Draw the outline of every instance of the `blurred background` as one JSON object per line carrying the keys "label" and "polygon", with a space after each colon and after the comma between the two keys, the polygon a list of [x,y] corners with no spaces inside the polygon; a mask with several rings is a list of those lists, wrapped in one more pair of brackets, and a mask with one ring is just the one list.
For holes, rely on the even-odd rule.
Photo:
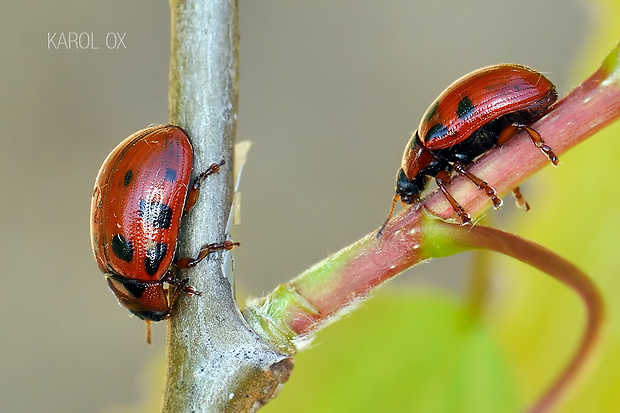
{"label": "blurred background", "polygon": [[[513,62],[531,66],[554,80],[562,96],[580,80],[571,76],[604,10],[595,1],[567,0],[389,2],[317,0],[309,2],[240,0],[240,93],[238,139],[254,141],[241,184],[241,222],[233,237],[243,245],[234,251],[238,296],[261,296],[316,262],[379,227],[388,212],[403,148],[426,108],[449,83],[472,70],[494,63]],[[0,258],[5,286],[0,292],[0,412],[109,412],[121,406],[139,404],[145,396],[141,381],[147,367],[164,357],[165,323],[154,326],[154,346],[144,344],[144,324],[117,305],[92,257],[88,228],[90,201],[94,179],[104,158],[115,145],[130,134],[150,124],[167,122],[167,88],[169,49],[169,4],[144,0],[93,2],[63,0],[52,2],[26,0],[0,4],[0,177]],[[403,274],[384,288],[443,289],[457,296],[463,287],[469,256],[465,255],[430,263]],[[546,183],[539,175],[522,187],[533,209],[525,216],[510,199],[492,218],[501,227],[549,214],[540,198]],[[56,47],[61,33],[86,33],[92,44],[86,49]],[[586,69],[592,72],[618,38],[611,37]],[[114,49],[106,47],[106,38],[124,41]]]}

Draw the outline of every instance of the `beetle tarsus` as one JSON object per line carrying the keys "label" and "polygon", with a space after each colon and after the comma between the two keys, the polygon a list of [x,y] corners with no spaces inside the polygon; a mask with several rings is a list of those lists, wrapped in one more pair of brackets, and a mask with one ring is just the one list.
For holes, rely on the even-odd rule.
{"label": "beetle tarsus", "polygon": [[453,209],[456,214],[460,219],[463,225],[471,223],[471,217],[449,192],[446,188],[445,184],[449,179],[449,171],[442,171],[437,174],[436,181],[437,186],[439,187],[445,197],[451,205]]}
{"label": "beetle tarsus", "polygon": [[454,170],[458,173],[464,176],[468,179],[480,190],[485,192],[485,193],[491,200],[495,209],[502,207],[503,201],[497,195],[495,189],[491,186],[485,181],[468,171],[467,172],[465,165],[458,162],[454,164]]}
{"label": "beetle tarsus", "polygon": [[554,166],[556,166],[559,164],[559,160],[550,146],[547,145],[539,133],[534,129],[525,124],[517,122],[514,122],[506,128],[508,135],[512,134],[514,136],[518,132],[523,131],[527,132],[534,144],[547,156]]}
{"label": "beetle tarsus", "polygon": [[200,186],[201,182],[209,176],[220,171],[221,166],[225,165],[225,160],[222,159],[219,163],[214,163],[210,165],[207,169],[195,178],[192,188],[197,190]]}
{"label": "beetle tarsus", "polygon": [[519,185],[512,190],[512,192],[514,196],[518,207],[522,207],[526,210],[524,211],[529,211],[530,207],[528,203],[523,196],[520,190]]}
{"label": "beetle tarsus", "polygon": [[234,242],[230,240],[227,240],[223,242],[211,243],[203,246],[198,254],[196,258],[183,257],[175,259],[175,265],[180,268],[184,268],[185,269],[194,267],[210,254],[212,252],[219,250],[231,250],[233,247],[241,245],[239,242]]}

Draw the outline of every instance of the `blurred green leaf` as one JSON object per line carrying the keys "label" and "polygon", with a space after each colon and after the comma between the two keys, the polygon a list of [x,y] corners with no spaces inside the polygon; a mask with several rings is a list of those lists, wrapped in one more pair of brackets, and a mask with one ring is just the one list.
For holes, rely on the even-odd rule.
{"label": "blurred green leaf", "polygon": [[484,324],[472,320],[462,303],[450,297],[436,294],[408,294],[383,291],[345,319],[319,333],[313,348],[297,355],[294,373],[281,394],[264,408],[264,412],[345,412],[409,411],[430,412],[516,412],[516,398],[512,391],[511,379],[500,351]]}

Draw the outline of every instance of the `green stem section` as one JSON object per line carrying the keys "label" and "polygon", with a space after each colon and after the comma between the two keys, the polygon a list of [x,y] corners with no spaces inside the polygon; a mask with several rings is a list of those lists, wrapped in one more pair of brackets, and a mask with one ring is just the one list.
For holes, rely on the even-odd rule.
{"label": "green stem section", "polygon": [[259,334],[264,334],[282,349],[290,354],[313,332],[327,322],[332,321],[343,314],[343,310],[347,309],[364,298],[377,286],[425,258],[419,253],[422,240],[418,225],[412,231],[404,231],[379,238],[373,233],[312,267],[291,282],[280,286],[269,296],[248,306],[244,311],[245,316]]}

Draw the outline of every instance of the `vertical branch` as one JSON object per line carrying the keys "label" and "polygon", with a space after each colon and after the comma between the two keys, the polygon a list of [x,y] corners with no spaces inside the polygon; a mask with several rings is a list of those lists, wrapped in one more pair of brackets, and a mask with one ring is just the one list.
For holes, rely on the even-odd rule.
{"label": "vertical branch", "polygon": [[[227,239],[226,228],[232,201],[232,157],[236,126],[238,83],[238,5],[236,0],[171,0],[172,31],[169,104],[171,123],[181,126],[189,135],[194,145],[194,177],[213,163],[225,159],[225,164],[220,172],[211,176],[203,183],[198,203],[183,221],[178,249],[181,256],[195,256],[202,245]],[[293,364],[288,357],[275,351],[257,337],[240,315],[234,299],[229,266],[223,258],[228,252],[219,252],[212,254],[195,268],[182,273],[182,277],[189,277],[192,285],[203,295],[191,297],[181,294],[175,305],[167,334],[167,370],[162,411],[175,413],[192,412],[248,411],[273,395],[279,384],[287,379]]]}

